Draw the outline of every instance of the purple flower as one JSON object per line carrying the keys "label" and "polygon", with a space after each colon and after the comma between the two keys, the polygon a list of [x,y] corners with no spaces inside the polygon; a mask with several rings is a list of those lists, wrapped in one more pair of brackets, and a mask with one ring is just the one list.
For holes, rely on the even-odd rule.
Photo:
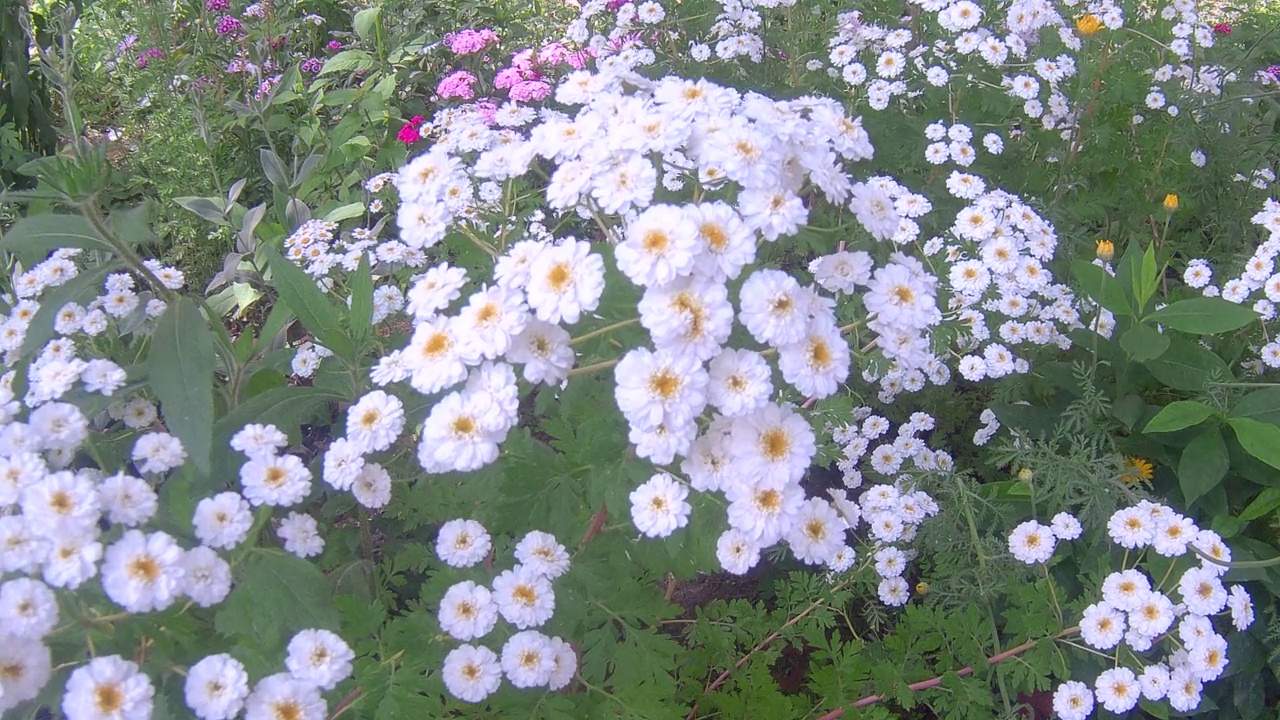
{"label": "purple flower", "polygon": [[137,35],[132,34],[125,37],[118,45],[117,53],[122,54],[133,47],[136,43],[138,39]]}
{"label": "purple flower", "polygon": [[303,62],[301,66],[301,71],[305,73],[317,73],[323,68],[323,62],[318,58],[312,57]]}
{"label": "purple flower", "polygon": [[238,34],[242,29],[242,23],[237,19],[229,15],[224,15],[218,21],[215,27],[215,31],[218,35],[223,36],[234,34]]}
{"label": "purple flower", "polygon": [[157,48],[150,48],[142,52],[137,59],[137,65],[138,69],[143,69],[147,67],[149,60],[156,59],[164,57],[164,52]]}
{"label": "purple flower", "polygon": [[471,54],[482,51],[491,44],[495,45],[500,42],[499,37],[490,29],[475,30],[465,29],[459,32],[446,34],[443,42],[455,53],[461,55]]}
{"label": "purple flower", "polygon": [[545,99],[550,93],[550,87],[547,83],[540,81],[523,81],[512,87],[509,92],[509,98],[514,101],[519,102],[535,102]]}
{"label": "purple flower", "polygon": [[332,52],[336,52],[341,50],[343,48],[343,44],[339,41],[335,40],[331,40],[326,44],[326,49]]}
{"label": "purple flower", "polygon": [[243,17],[260,19],[265,17],[265,7],[260,3],[253,3],[245,8],[242,14]]}
{"label": "purple flower", "polygon": [[227,9],[230,5],[230,0],[206,0],[205,5],[206,12],[215,13],[219,13]]}
{"label": "purple flower", "polygon": [[282,78],[282,75],[274,75],[262,81],[254,95],[254,99],[260,101],[269,95]]}

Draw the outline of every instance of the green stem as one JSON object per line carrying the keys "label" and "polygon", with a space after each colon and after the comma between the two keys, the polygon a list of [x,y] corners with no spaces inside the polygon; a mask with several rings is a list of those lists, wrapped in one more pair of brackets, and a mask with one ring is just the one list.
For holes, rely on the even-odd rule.
{"label": "green stem", "polygon": [[635,324],[639,322],[639,317],[616,322],[596,329],[578,337],[573,338],[569,341],[569,345],[573,346],[581,344],[589,340],[619,329]]}

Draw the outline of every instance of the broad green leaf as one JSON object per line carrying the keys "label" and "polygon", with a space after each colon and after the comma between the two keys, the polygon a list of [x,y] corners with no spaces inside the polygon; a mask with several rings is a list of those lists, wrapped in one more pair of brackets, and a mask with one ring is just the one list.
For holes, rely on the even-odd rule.
{"label": "broad green leaf", "polygon": [[236,570],[236,586],[215,616],[215,627],[218,633],[229,638],[248,641],[268,656],[281,656],[289,638],[298,631],[310,628],[338,630],[338,615],[325,579],[315,564],[279,550],[253,549]]}
{"label": "broad green leaf", "polygon": [[224,226],[230,226],[229,222],[224,215],[224,207],[217,199],[205,197],[186,196],[174,198],[179,206],[205,219]]}
{"label": "broad green leaf", "polygon": [[1119,341],[1122,348],[1131,359],[1138,362],[1143,362],[1157,358],[1167,350],[1170,344],[1169,338],[1154,328],[1144,324],[1136,324],[1121,335]]}
{"label": "broad green leaf", "polygon": [[1078,289],[1115,315],[1132,317],[1134,312],[1119,282],[1102,268],[1082,260],[1074,260],[1072,264],[1072,270],[1078,280]]}
{"label": "broad green leaf", "polygon": [[291,182],[282,160],[271,150],[263,147],[260,151],[260,161],[264,172],[271,184],[282,191],[288,188]]}
{"label": "broad green leaf", "polygon": [[1270,387],[1257,390],[1243,397],[1230,412],[1231,417],[1247,418],[1270,423],[1280,425],[1280,387]]}
{"label": "broad green leaf", "polygon": [[1226,445],[1218,428],[1210,428],[1195,438],[1185,447],[1181,456],[1178,468],[1179,483],[1186,502],[1191,503],[1221,483],[1230,465]]}
{"label": "broad green leaf", "polygon": [[370,7],[362,10],[356,13],[353,18],[353,29],[358,37],[362,40],[368,40],[372,35],[380,18],[380,7]]}
{"label": "broad green leaf", "polygon": [[1142,256],[1139,285],[1135,287],[1138,307],[1145,308],[1147,303],[1155,293],[1159,283],[1159,268],[1156,261],[1154,247],[1154,243],[1150,243],[1147,247]]}
{"label": "broad green leaf", "polygon": [[1227,423],[1233,428],[1241,445],[1249,454],[1275,468],[1280,468],[1280,426],[1245,418],[1232,417],[1227,419]]}
{"label": "broad green leaf", "polygon": [[1264,516],[1280,507],[1280,488],[1270,487],[1263,490],[1239,515],[1240,519],[1247,521],[1256,519]]}
{"label": "broad green leaf", "polygon": [[109,219],[112,231],[116,237],[132,245],[154,246],[159,242],[150,227],[149,218],[150,206],[148,202],[144,202],[132,208],[112,210]]}
{"label": "broad green leaf", "polygon": [[377,61],[367,52],[360,50],[345,50],[328,59],[319,73],[321,76],[336,72],[348,72],[356,70],[371,70],[377,66]]}
{"label": "broad green leaf", "polygon": [[213,408],[214,338],[200,307],[187,297],[179,297],[171,303],[159,320],[153,337],[148,360],[149,381],[159,400],[166,425],[185,447],[189,458],[202,473],[209,473],[213,428]]}
{"label": "broad green leaf", "polygon": [[1215,410],[1207,405],[1197,401],[1176,401],[1167,405],[1150,420],[1142,432],[1146,433],[1161,432],[1172,432],[1197,425],[1215,414]]}
{"label": "broad green leaf", "polygon": [[327,212],[322,218],[327,222],[338,222],[358,217],[364,214],[366,210],[364,203],[356,202],[337,207]]}
{"label": "broad green leaf", "polygon": [[1159,324],[1186,333],[1201,335],[1219,334],[1236,330],[1258,320],[1259,316],[1251,309],[1219,298],[1203,297],[1178,301],[1147,316],[1146,321]]}
{"label": "broad green leaf", "polygon": [[75,248],[108,251],[111,249],[84,216],[67,214],[44,214],[26,217],[19,220],[0,238],[0,249],[19,255],[28,266],[44,259],[51,251],[61,248]]}
{"label": "broad green leaf", "polygon": [[316,285],[311,277],[272,248],[263,248],[272,272],[272,283],[279,293],[282,300],[320,344],[343,357],[350,357],[352,349],[350,341],[342,330],[342,312]]}
{"label": "broad green leaf", "polygon": [[1215,381],[1229,381],[1232,376],[1227,364],[1213,352],[1183,338],[1171,338],[1170,348],[1160,356],[1143,364],[1157,380],[1172,388],[1192,392],[1197,392],[1203,389],[1207,383]]}
{"label": "broad green leaf", "polygon": [[372,274],[368,254],[362,254],[359,266],[351,281],[351,302],[349,312],[351,335],[358,348],[368,336],[372,327],[373,305],[373,285]]}

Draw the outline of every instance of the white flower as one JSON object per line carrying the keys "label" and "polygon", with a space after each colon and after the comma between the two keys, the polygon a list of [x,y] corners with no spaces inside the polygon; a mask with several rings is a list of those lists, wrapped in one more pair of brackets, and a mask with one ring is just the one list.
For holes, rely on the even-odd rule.
{"label": "white flower", "polygon": [[517,561],[526,567],[549,578],[554,579],[564,574],[569,568],[570,558],[564,546],[551,534],[539,531],[530,531],[516,546],[514,552]]}
{"label": "white flower", "polygon": [[882,578],[878,586],[877,593],[879,598],[886,606],[895,607],[905,605],[909,599],[909,589],[906,581],[900,577]]}
{"label": "white flower", "polygon": [[604,286],[604,264],[600,255],[590,252],[590,243],[569,238],[554,246],[544,249],[532,263],[527,291],[529,306],[540,320],[550,323],[577,323],[583,312],[593,312],[598,306]]}
{"label": "white flower", "polygon": [[727,513],[730,526],[739,529],[760,547],[767,547],[781,538],[790,530],[804,500],[804,491],[795,483],[785,481],[779,477],[767,475],[752,482],[737,482],[725,491],[730,504]]}
{"label": "white flower", "polygon": [[1244,631],[1254,622],[1254,612],[1251,599],[1246,590],[1241,585],[1235,585],[1231,587],[1227,603],[1230,609],[1233,624],[1238,631]]}
{"label": "white flower", "polygon": [[1197,708],[1201,701],[1202,682],[1195,675],[1191,668],[1183,666],[1172,669],[1169,688],[1166,699],[1174,710],[1185,713],[1190,712]]}
{"label": "white flower", "polygon": [[555,610],[555,597],[550,581],[543,576],[529,569],[519,565],[498,575],[493,581],[493,595],[498,607],[499,612],[505,620],[521,630],[540,626],[550,619]]}
{"label": "white flower", "polygon": [[502,650],[501,661],[503,671],[514,686],[518,688],[529,688],[547,685],[555,668],[556,647],[548,636],[534,630],[527,630],[515,634],[508,639]]}
{"label": "white flower", "polygon": [[1077,681],[1068,681],[1059,685],[1053,696],[1053,710],[1061,720],[1083,720],[1091,714],[1094,706],[1094,699],[1093,694],[1085,684]]}
{"label": "white flower", "polygon": [[1157,592],[1149,592],[1134,608],[1128,615],[1128,623],[1131,631],[1143,636],[1154,637],[1161,635],[1170,627],[1174,619],[1174,609],[1173,604],[1164,594]]}
{"label": "white flower", "polygon": [[133,447],[132,458],[140,473],[163,473],[182,465],[187,456],[185,449],[177,438],[165,433],[148,433],[139,438]]}
{"label": "white flower", "polygon": [[441,629],[453,638],[463,641],[482,638],[490,632],[496,624],[498,613],[497,607],[488,588],[478,585],[471,581],[464,581],[449,588],[441,599],[438,618]]}
{"label": "white flower", "polygon": [[348,490],[364,468],[364,450],[361,445],[346,438],[338,438],[330,443],[323,456],[322,477],[325,482],[337,490]]}
{"label": "white flower", "polygon": [[66,471],[60,471],[48,475],[38,482],[29,485],[23,490],[21,500],[22,513],[31,530],[49,537],[55,537],[62,534],[82,534],[96,527],[100,511],[98,494],[93,483],[87,476]]}
{"label": "white flower", "polygon": [[763,478],[793,483],[800,481],[816,453],[815,436],[807,420],[790,409],[773,403],[767,403],[754,411],[734,418],[730,433],[730,447],[736,470],[744,479]]}
{"label": "white flower", "polygon": [[137,665],[118,656],[100,656],[73,671],[68,680],[62,702],[62,710],[68,720],[148,720],[152,716],[154,689],[149,678],[140,672]]}
{"label": "white flower", "polygon": [[280,720],[285,717],[291,720],[325,720],[327,713],[327,706],[318,688],[313,684],[296,679],[287,673],[278,673],[265,677],[259,681],[247,698],[245,704],[245,720]]}
{"label": "white flower", "polygon": [[359,448],[364,453],[385,451],[399,436],[403,430],[405,422],[403,404],[399,399],[380,390],[376,390],[365,395],[349,408],[347,415],[347,439]]}
{"label": "white flower", "polygon": [[215,654],[204,658],[189,668],[184,685],[184,696],[187,705],[197,717],[203,720],[231,720],[238,716],[249,693],[248,676],[242,663],[227,654]]}
{"label": "white flower", "polygon": [[768,364],[760,354],[750,350],[729,348],[723,351],[711,361],[709,367],[707,395],[709,402],[727,416],[739,415],[761,407],[772,393],[771,372]]}
{"label": "white flower", "polygon": [[352,662],[354,654],[346,642],[333,632],[323,629],[304,629],[296,634],[288,643],[285,664],[291,676],[299,681],[326,691],[331,690],[340,682],[352,674]]}
{"label": "white flower", "polygon": [[656,473],[648,481],[634,490],[630,495],[632,519],[638,530],[644,535],[650,537],[667,537],[677,529],[686,526],[692,509],[686,499],[688,494],[687,488],[667,473]]}
{"label": "white flower", "polygon": [[182,572],[182,592],[201,607],[211,607],[224,601],[231,589],[232,575],[230,565],[208,546],[199,546],[186,551],[179,562]]}
{"label": "white flower", "polygon": [[1052,556],[1056,543],[1056,537],[1049,527],[1044,526],[1035,521],[1031,520],[1018,525],[1009,536],[1008,543],[1010,551],[1016,559],[1030,565],[1047,562]]}
{"label": "white flower", "polygon": [[809,297],[794,278],[780,270],[760,269],[750,275],[740,290],[740,310],[739,319],[757,341],[776,346],[794,343],[802,340],[808,325]]}
{"label": "white flower", "polygon": [[110,522],[130,527],[139,525],[151,519],[158,507],[158,497],[149,484],[142,479],[120,473],[105,478],[98,486],[98,494],[103,511]]}
{"label": "white flower", "polygon": [[441,560],[447,565],[457,568],[471,567],[484,559],[491,549],[491,540],[489,534],[481,524],[473,520],[455,519],[442,524],[437,537],[435,548]]}
{"label": "white flower", "polygon": [[745,532],[736,528],[731,528],[720,536],[717,542],[717,557],[724,570],[735,575],[740,575],[744,574],[756,565],[760,558],[760,546]]}
{"label": "white flower", "polygon": [[502,670],[497,655],[487,648],[468,645],[462,645],[449,652],[444,659],[442,678],[449,693],[460,700],[472,703],[479,703],[497,690],[501,684]]}
{"label": "white flower", "polygon": [[553,661],[554,668],[548,681],[549,690],[558,691],[567,686],[575,677],[578,665],[577,655],[569,643],[557,637],[552,637],[551,641],[555,655]]}
{"label": "white flower", "polygon": [[820,498],[809,498],[802,505],[787,536],[787,542],[798,559],[807,564],[826,564],[836,552],[844,546],[846,523],[830,503]]}
{"label": "white flower", "polygon": [[1125,628],[1125,616],[1105,603],[1096,603],[1085,608],[1080,624],[1082,638],[1087,645],[1099,650],[1108,650],[1116,646],[1124,636]]}
{"label": "white flower", "polygon": [[274,425],[266,424],[247,424],[233,436],[230,442],[231,448],[244,454],[250,459],[255,459],[274,456],[288,444],[287,436]]}
{"label": "white flower", "polygon": [[202,499],[197,505],[193,517],[193,523],[196,537],[204,544],[217,549],[231,549],[243,542],[252,526],[253,516],[248,502],[239,494],[232,492],[224,492],[212,497]]}
{"label": "white flower", "polygon": [[277,532],[283,543],[285,550],[301,558],[311,557],[320,554],[324,547],[324,538],[320,535],[317,521],[310,515],[296,512],[292,512],[280,521]]}
{"label": "white flower", "polygon": [[57,625],[59,615],[57,600],[52,590],[44,583],[31,578],[19,577],[0,584],[0,625],[8,637],[20,640],[40,640]]}
{"label": "white flower", "polygon": [[623,241],[616,246],[615,254],[619,270],[637,285],[648,286],[663,285],[691,272],[694,266],[694,255],[698,248],[698,228],[690,217],[677,206],[659,204],[647,208],[628,225]]}
{"label": "white flower", "polygon": [[358,503],[365,507],[372,509],[379,509],[385,506],[391,499],[392,485],[390,474],[380,465],[376,463],[367,463],[356,478],[351,487],[353,495]]}
{"label": "white flower", "polygon": [[251,505],[291,506],[300,502],[311,492],[311,473],[298,457],[292,455],[268,456],[250,460],[240,467],[239,475],[245,497]]}
{"label": "white flower", "polygon": [[101,569],[103,588],[108,598],[130,612],[138,613],[166,609],[183,592],[183,570],[181,564],[183,551],[170,536],[160,531],[145,536],[140,530],[127,530],[120,539],[106,549]]}
{"label": "white flower", "polygon": [[1228,604],[1228,595],[1216,572],[1200,567],[1193,567],[1184,572],[1179,581],[1178,589],[1189,612],[1205,616],[1214,615],[1221,611]]}
{"label": "white flower", "polygon": [[532,383],[544,383],[555,386],[566,380],[574,362],[574,353],[569,344],[570,334],[559,326],[539,320],[531,320],[520,335],[514,338],[507,359],[511,362],[524,365],[523,374],[526,380]]}
{"label": "white flower", "polygon": [[48,648],[38,641],[14,640],[0,643],[0,668],[5,669],[0,675],[0,713],[4,713],[20,704],[35,698],[48,681],[52,673],[51,654]]}
{"label": "white flower", "polygon": [[1060,512],[1053,517],[1051,523],[1051,529],[1054,535],[1059,540],[1068,541],[1078,539],[1083,531],[1081,524],[1073,515],[1065,512]]}
{"label": "white flower", "polygon": [[1137,705],[1140,696],[1141,686],[1134,672],[1127,667],[1118,667],[1103,671],[1097,678],[1095,682],[1095,693],[1098,702],[1109,711],[1118,714],[1122,714],[1127,712]]}

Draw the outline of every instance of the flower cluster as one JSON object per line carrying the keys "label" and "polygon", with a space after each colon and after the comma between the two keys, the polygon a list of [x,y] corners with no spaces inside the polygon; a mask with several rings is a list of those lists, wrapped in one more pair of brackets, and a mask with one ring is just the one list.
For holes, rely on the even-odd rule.
{"label": "flower cluster", "polygon": [[[548,533],[533,530],[518,542],[513,552],[518,564],[493,578],[492,589],[468,580],[452,585],[439,602],[438,619],[443,632],[465,643],[447,654],[441,675],[449,693],[465,702],[480,702],[499,689],[503,675],[516,688],[546,687],[553,691],[566,687],[577,671],[577,654],[563,639],[546,635],[536,630],[550,620],[556,607],[552,582],[569,570],[570,559],[564,546]],[[489,557],[492,541],[484,527],[472,520],[456,519],[442,525],[436,541],[436,553],[445,564],[457,568],[469,568]],[[500,653],[469,642],[483,638],[495,629],[499,616],[518,631],[508,637]]]}
{"label": "flower cluster", "polygon": [[[1107,529],[1111,542],[1125,549],[1126,566],[1103,579],[1100,600],[1084,608],[1078,630],[1084,643],[1099,652],[1115,652],[1116,665],[1098,675],[1091,688],[1080,680],[1061,683],[1054,694],[1054,711],[1065,720],[1081,720],[1090,715],[1096,702],[1112,713],[1127,713],[1143,698],[1151,702],[1167,701],[1175,712],[1192,713],[1200,704],[1203,684],[1219,678],[1228,664],[1227,642],[1214,628],[1213,617],[1229,613],[1231,623],[1238,631],[1249,627],[1254,617],[1251,601],[1243,587],[1236,585],[1228,589],[1221,580],[1231,553],[1216,533],[1199,528],[1188,518],[1163,505],[1144,501],[1116,512],[1109,520]],[[1009,537],[1010,552],[1020,561],[1032,564],[1048,562],[1058,540],[1070,540],[1081,535],[1080,523],[1065,513],[1055,517],[1049,527],[1030,520],[1018,526]],[[1174,562],[1158,584],[1143,568],[1142,560],[1150,552]]]}

